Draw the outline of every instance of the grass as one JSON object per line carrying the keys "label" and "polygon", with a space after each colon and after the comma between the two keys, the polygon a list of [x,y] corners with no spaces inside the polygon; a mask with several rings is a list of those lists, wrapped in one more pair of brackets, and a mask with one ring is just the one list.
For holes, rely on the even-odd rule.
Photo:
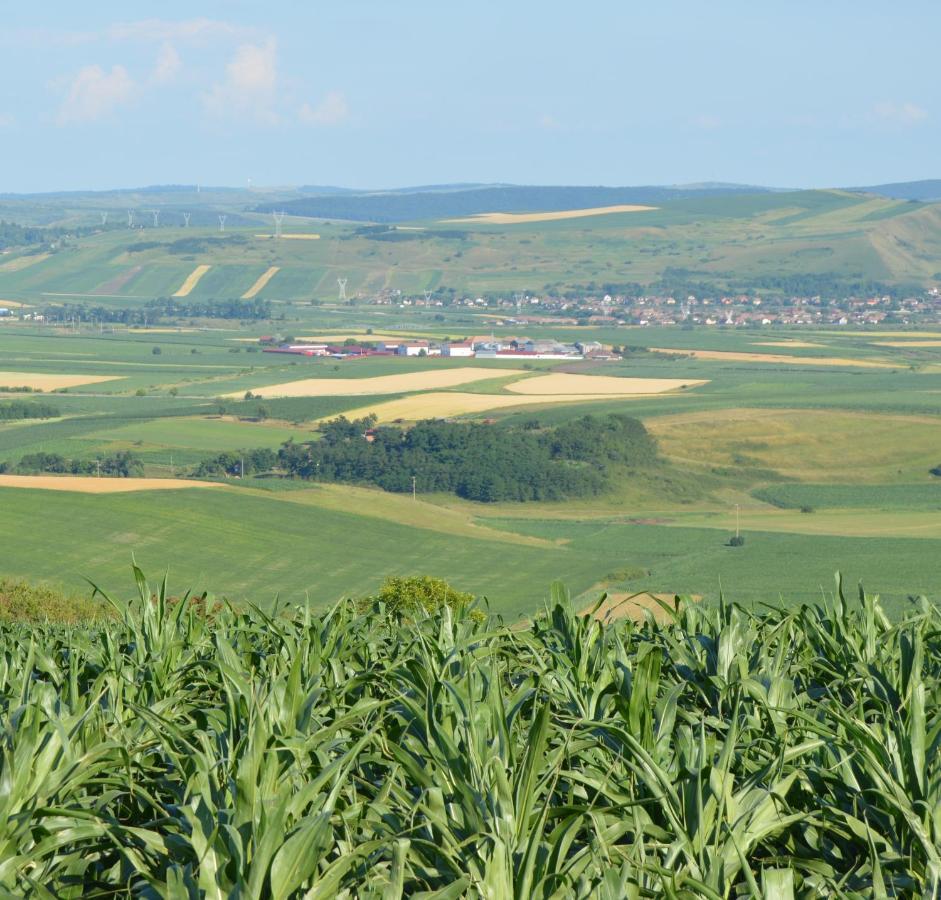
{"label": "grass", "polygon": [[0,884],[8,896],[113,896],[333,898],[338,897],[574,897],[778,898],[935,896],[941,887],[941,748],[940,613],[925,604],[894,624],[871,595],[849,603],[838,592],[825,607],[755,613],[730,603],[711,609],[680,601],[662,623],[603,623],[575,612],[563,589],[555,586],[542,614],[514,629],[472,607],[401,619],[379,604],[363,614],[350,602],[317,617],[304,608],[272,616],[151,590],[138,570],[139,600],[112,599],[118,619],[93,628],[0,626],[0,704],[16,718],[4,737],[7,815],[0,827],[6,849]]}
{"label": "grass", "polygon": [[799,509],[803,507],[818,509],[855,509],[912,511],[941,509],[941,479],[929,482],[910,484],[875,485],[795,484],[779,484],[757,490],[752,495],[757,499],[784,509]]}

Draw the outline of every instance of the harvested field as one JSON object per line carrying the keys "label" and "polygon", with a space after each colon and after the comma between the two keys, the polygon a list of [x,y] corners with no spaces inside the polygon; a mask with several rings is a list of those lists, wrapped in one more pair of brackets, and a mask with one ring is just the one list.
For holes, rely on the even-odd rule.
{"label": "harvested field", "polygon": [[941,338],[941,332],[935,331],[885,331],[881,330],[877,331],[844,331],[829,331],[820,333],[826,334],[859,337],[884,338],[909,338],[913,339],[924,338]]}
{"label": "harvested field", "polygon": [[817,348],[826,347],[827,345],[818,343],[798,340],[783,340],[781,341],[763,341],[755,342],[755,346],[764,346],[784,348]]}
{"label": "harvested field", "polygon": [[[307,234],[281,234],[278,239],[297,240],[316,240],[320,239],[320,234],[309,233]],[[274,239],[275,235],[256,234],[254,237],[258,239]]]}
{"label": "harvested field", "polygon": [[[457,392],[428,392],[372,405],[343,413],[348,418],[359,418],[368,414],[375,414],[382,423],[399,419],[414,421],[429,418],[444,418],[511,407],[595,400],[612,400],[612,394],[515,395],[497,394],[480,394]],[[625,395],[624,399],[629,401],[631,395]]]}
{"label": "harvested field", "polygon": [[122,376],[72,375],[35,373],[35,372],[0,371],[0,386],[5,387],[28,388],[45,391],[116,380]]}
{"label": "harvested field", "polygon": [[13,308],[24,308],[29,305],[18,301],[8,300],[0,300],[0,307]]}
{"label": "harvested field", "polygon": [[136,265],[118,274],[97,286],[90,294],[98,296],[109,296],[116,295],[137,275],[143,270],[143,266]]}
{"label": "harvested field", "polygon": [[272,266],[256,280],[252,286],[242,295],[241,299],[253,299],[268,283],[277,273],[281,268],[277,266]]}
{"label": "harvested field", "polygon": [[21,256],[0,264],[0,271],[7,272],[17,272],[37,264],[49,258],[50,253],[42,253],[33,255]]}
{"label": "harvested field", "polygon": [[224,486],[218,483],[179,479],[141,478],[101,478],[90,476],[25,475],[0,474],[0,487],[21,488],[99,494],[157,490],[171,490],[191,488],[213,488]]}
{"label": "harvested field", "polygon": [[210,270],[211,266],[206,264],[198,265],[187,277],[179,289],[173,295],[173,297],[185,297],[189,295],[196,286],[202,277]]}
{"label": "harvested field", "polygon": [[941,340],[912,340],[910,341],[875,341],[871,343],[876,346],[881,346],[897,348],[924,348],[941,347]]}
{"label": "harvested field", "polygon": [[752,362],[782,364],[876,368],[898,368],[894,363],[834,357],[806,357],[776,354],[753,353],[736,351],[722,351],[681,348],[670,348],[650,347],[652,352],[686,355],[697,359],[736,362]]}
{"label": "harvested field", "polygon": [[532,395],[571,395],[575,396],[603,394],[608,395],[630,395],[657,394],[706,383],[704,380],[686,381],[679,379],[667,379],[635,378],[558,373],[553,373],[521,380],[508,385],[506,389],[514,393]]}
{"label": "harvested field", "polygon": [[535,213],[511,213],[501,212],[483,213],[468,217],[442,220],[445,222],[455,223],[515,224],[562,220],[618,213],[650,211],[657,207],[640,205],[614,205],[614,206]]}
{"label": "harvested field", "polygon": [[[252,389],[265,398],[286,397],[349,396],[402,393],[457,386],[476,381],[524,374],[521,370],[505,369],[487,369],[466,367],[446,370],[413,372],[395,375],[348,379],[324,379],[312,378],[260,387]],[[228,397],[243,397],[244,391],[224,395]]]}

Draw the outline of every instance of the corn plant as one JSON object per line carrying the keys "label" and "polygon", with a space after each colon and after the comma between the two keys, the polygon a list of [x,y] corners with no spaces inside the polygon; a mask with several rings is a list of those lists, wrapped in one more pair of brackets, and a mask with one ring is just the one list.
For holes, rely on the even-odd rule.
{"label": "corn plant", "polygon": [[280,898],[697,898],[936,897],[941,895],[941,614],[923,600],[891,622],[874,596],[845,599],[840,584],[827,605],[760,609],[675,601],[666,620],[601,622],[574,609],[564,589],[553,587],[543,611],[525,627],[508,627],[479,606],[403,611],[382,604],[341,603],[328,610],[239,608],[190,598],[171,602],[164,582],[154,592],[137,571],[138,595],[127,603],[109,597],[116,614],[81,625],[0,622],[0,897]]}

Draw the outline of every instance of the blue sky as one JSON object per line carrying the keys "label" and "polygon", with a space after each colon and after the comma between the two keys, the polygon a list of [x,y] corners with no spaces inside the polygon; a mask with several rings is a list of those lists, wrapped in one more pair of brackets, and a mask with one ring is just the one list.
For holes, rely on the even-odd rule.
{"label": "blue sky", "polygon": [[333,184],[356,187],[384,187],[462,181],[618,185],[726,181],[785,186],[853,185],[941,176],[941,92],[936,45],[941,26],[941,3],[825,0],[776,2],[622,2],[358,0],[229,1],[52,3],[8,5],[0,37],[0,191],[106,188],[173,182],[215,184]]}

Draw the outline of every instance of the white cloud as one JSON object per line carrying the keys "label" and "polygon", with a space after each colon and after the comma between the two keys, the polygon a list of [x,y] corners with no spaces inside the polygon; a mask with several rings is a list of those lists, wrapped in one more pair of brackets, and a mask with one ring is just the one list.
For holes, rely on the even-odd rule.
{"label": "white cloud", "polygon": [[882,101],[873,106],[870,114],[871,118],[884,123],[907,126],[916,124],[928,118],[928,111],[910,101],[899,103],[888,101]]}
{"label": "white cloud", "polygon": [[252,33],[250,29],[228,22],[203,18],[183,20],[154,19],[112,24],[104,34],[110,39],[116,41],[183,42],[222,38],[244,38]]}
{"label": "white cloud", "polygon": [[298,115],[301,122],[308,124],[326,126],[338,124],[349,117],[349,108],[345,95],[339,91],[329,91],[315,107],[305,102],[300,108]]}
{"label": "white cloud", "polygon": [[238,47],[233,57],[226,66],[225,80],[214,85],[204,97],[204,103],[208,112],[220,117],[248,114],[259,120],[270,123],[278,122],[279,117],[276,110],[278,78],[277,65],[277,48],[274,38],[269,38],[262,43],[255,44],[247,43]]}
{"label": "white cloud", "polygon": [[81,69],[66,81],[65,94],[56,121],[61,125],[73,123],[94,121],[110,114],[120,107],[130,102],[136,91],[136,84],[122,65],[114,65],[108,73],[98,65],[90,65]]}
{"label": "white cloud", "polygon": [[150,78],[151,83],[158,84],[165,84],[171,82],[182,67],[182,61],[179,54],[172,44],[165,43],[158,53]]}

